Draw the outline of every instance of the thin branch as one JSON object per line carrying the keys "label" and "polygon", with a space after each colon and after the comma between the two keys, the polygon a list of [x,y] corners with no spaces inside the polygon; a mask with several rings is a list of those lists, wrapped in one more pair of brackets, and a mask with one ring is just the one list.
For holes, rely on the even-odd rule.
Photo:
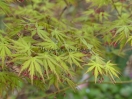
{"label": "thin branch", "polygon": [[[60,19],[65,11],[72,5],[70,4],[69,4],[67,0],[64,0],[64,1],[66,5],[67,6],[63,8],[60,14],[58,19]],[[78,3],[82,2],[82,0],[79,0]]]}
{"label": "thin branch", "polygon": [[61,17],[68,7],[67,5],[66,8],[65,6],[59,16],[59,20]]}
{"label": "thin branch", "polygon": [[[70,86],[68,87],[67,87],[63,89],[49,94],[39,97],[38,97],[34,99],[39,99],[48,97],[54,95],[58,93],[63,92],[71,88]],[[96,83],[97,84],[125,84],[132,83],[132,80],[128,81],[119,81],[112,83],[114,82],[106,82]],[[75,85],[77,86],[83,84],[90,83],[95,84],[95,82],[96,81],[91,81],[87,82],[83,82]]]}
{"label": "thin branch", "polygon": [[69,2],[68,4],[67,0],[64,0],[64,1],[66,5],[66,8],[65,6],[59,16],[59,20],[63,14],[69,6]]}

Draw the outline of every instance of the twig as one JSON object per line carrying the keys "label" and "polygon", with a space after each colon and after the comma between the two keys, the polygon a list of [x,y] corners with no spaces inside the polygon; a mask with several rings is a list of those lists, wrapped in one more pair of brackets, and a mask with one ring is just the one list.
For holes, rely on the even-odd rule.
{"label": "twig", "polygon": [[66,8],[65,6],[59,16],[59,20],[63,14],[69,6],[69,2],[68,4],[67,0],[64,0],[65,4],[66,2]]}
{"label": "twig", "polygon": [[[60,14],[58,19],[60,19],[63,14],[68,8],[69,7],[72,5],[68,3],[67,0],[64,0],[64,1],[66,5],[66,8],[65,6]],[[79,0],[78,3],[78,4],[83,1],[81,0]]]}
{"label": "twig", "polygon": [[59,20],[61,17],[68,7],[67,5],[66,8],[65,6],[59,16]]}
{"label": "twig", "polygon": [[[54,95],[58,93],[63,92],[71,88],[70,86],[68,87],[67,87],[61,90],[48,94],[47,95],[35,98],[33,99],[39,99],[48,97]],[[114,82],[106,82],[98,83],[99,84],[125,84],[132,83],[132,80],[128,81],[119,81],[112,83]],[[76,84],[76,86],[87,83],[93,83],[91,84],[95,83],[95,81],[91,81],[87,82],[83,82],[79,84]],[[97,83],[96,83],[96,84],[97,84]]]}

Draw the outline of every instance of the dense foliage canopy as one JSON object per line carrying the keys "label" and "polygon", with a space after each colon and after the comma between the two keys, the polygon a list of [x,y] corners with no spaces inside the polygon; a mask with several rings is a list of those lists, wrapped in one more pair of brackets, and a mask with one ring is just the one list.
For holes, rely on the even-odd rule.
{"label": "dense foliage canopy", "polygon": [[30,83],[44,90],[48,90],[51,86],[55,86],[56,89],[59,90],[68,86],[75,90],[77,84],[78,84],[77,76],[87,72],[95,78],[95,83],[98,83],[98,81],[103,82],[104,77],[109,78],[114,84],[115,78],[119,78],[120,71],[114,63],[113,55],[123,56],[124,55],[123,51],[126,46],[132,46],[132,37],[131,33],[132,29],[132,13],[131,0],[0,0],[0,38],[0,64],[1,68],[0,77],[0,93],[9,90],[13,90],[19,87],[21,82]]}

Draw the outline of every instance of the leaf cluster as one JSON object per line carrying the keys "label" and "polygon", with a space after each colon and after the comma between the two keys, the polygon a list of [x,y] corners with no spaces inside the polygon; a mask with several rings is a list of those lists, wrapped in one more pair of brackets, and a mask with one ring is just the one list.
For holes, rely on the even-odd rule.
{"label": "leaf cluster", "polygon": [[[113,44],[118,44],[119,48],[115,47],[121,51],[126,44],[130,44],[127,42],[132,42],[131,31],[131,8],[128,4],[128,2],[123,3],[116,0],[87,0],[83,2],[90,6],[78,14],[78,9],[76,4],[80,4],[81,1],[77,0],[54,0],[24,0],[24,2],[16,2],[13,0],[0,0],[0,11],[1,9],[0,15],[4,16],[3,23],[5,28],[0,29],[0,50],[1,66],[2,68],[7,67],[12,68],[12,62],[14,66],[15,64],[19,70],[16,74],[21,78],[31,79],[31,83],[34,84],[34,81],[40,81],[40,83],[45,85],[44,88],[47,89],[54,85],[58,90],[63,87],[68,85],[74,89],[75,87],[74,81],[74,77],[77,75],[77,71],[81,71],[88,72],[92,71],[95,77],[95,83],[100,75],[101,79],[105,74],[115,83],[114,77],[120,78],[118,77],[119,71],[115,66],[116,65],[109,60],[104,60],[107,55],[107,47],[113,48],[116,46]],[[72,16],[71,12],[76,13]],[[86,66],[87,70],[84,69]],[[11,82],[14,83],[14,80]],[[71,10],[73,7],[73,11]]]}

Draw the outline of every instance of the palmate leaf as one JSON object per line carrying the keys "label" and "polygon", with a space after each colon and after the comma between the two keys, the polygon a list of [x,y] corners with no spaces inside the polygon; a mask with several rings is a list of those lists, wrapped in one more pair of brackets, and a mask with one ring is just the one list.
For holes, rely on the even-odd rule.
{"label": "palmate leaf", "polygon": [[95,80],[95,84],[97,82],[97,78],[99,75],[103,75],[104,73],[103,64],[97,63],[97,61],[90,61],[87,65],[91,66],[88,68],[87,72],[93,71],[94,72]]}
{"label": "palmate leaf", "polygon": [[46,38],[48,38],[48,34],[49,36],[48,32],[45,31],[43,26],[39,26],[37,22],[35,25],[35,29],[33,29],[32,33],[31,33],[33,37],[36,33],[37,33],[40,38],[44,40]]}
{"label": "palmate leaf", "polygon": [[57,42],[53,41],[52,39],[48,38],[47,40],[46,38],[44,42],[42,42],[35,44],[41,46],[45,48],[49,51],[50,50],[54,50],[58,49],[58,45]]}
{"label": "palmate leaf", "polygon": [[64,45],[65,47],[68,52],[73,51],[76,49],[75,44],[76,43],[68,40],[66,41],[64,41]]}
{"label": "palmate leaf", "polygon": [[67,38],[66,34],[65,36],[63,32],[58,30],[59,29],[54,29],[56,30],[52,30],[51,34],[53,38],[54,37],[59,41],[64,41],[64,38]]}
{"label": "palmate leaf", "polygon": [[19,33],[20,33],[23,28],[24,27],[18,26],[14,28],[13,28],[11,32],[9,33],[9,37],[11,37],[15,36]]}
{"label": "palmate leaf", "polygon": [[118,26],[118,30],[116,31],[116,35],[119,33],[124,33],[126,38],[130,35],[131,26],[123,25],[125,26]]}
{"label": "palmate leaf", "polygon": [[126,42],[127,44],[129,41],[132,47],[132,36],[129,36],[128,40]]}
{"label": "palmate leaf", "polygon": [[61,54],[63,55],[55,56],[54,54],[54,56],[56,60],[60,66],[58,67],[61,69],[62,73],[65,73],[70,75],[73,76],[75,75],[74,72],[72,72],[67,64],[67,61],[65,57],[64,58],[65,54]]}
{"label": "palmate leaf", "polygon": [[47,52],[43,53],[42,53],[37,56],[38,58],[42,60],[43,66],[46,71],[46,74],[49,79],[50,70],[49,72],[49,68],[53,74],[54,73],[57,77],[59,77],[57,71],[56,70],[58,66],[59,68],[59,65],[56,60],[52,55]]}
{"label": "palmate leaf", "polygon": [[3,92],[4,93],[10,90],[14,91],[12,90],[19,88],[20,86],[21,81],[22,83],[22,79],[14,74],[13,73],[5,72],[0,72],[0,79],[1,77],[0,82],[0,94],[1,96]]}
{"label": "palmate leaf", "polygon": [[4,65],[4,63],[6,56],[10,56],[11,54],[11,52],[8,46],[8,44],[5,44],[1,42],[0,45],[0,56],[2,60],[2,68]]}
{"label": "palmate leaf", "polygon": [[[49,89],[51,85],[54,85],[58,91],[59,90],[61,89],[58,87],[63,86],[64,86],[62,82],[62,80],[61,82],[62,78],[61,80],[57,78],[55,75],[51,74],[49,80]],[[60,74],[60,76],[61,76],[61,75]]]}
{"label": "palmate leaf", "polygon": [[119,33],[121,34],[116,35],[116,38],[115,36],[114,41],[117,42],[115,43],[120,42],[120,50],[122,50],[122,49],[126,43],[127,39],[125,34],[122,30],[122,32]]}
{"label": "palmate leaf", "polygon": [[21,70],[19,74],[21,74],[24,70],[28,69],[29,74],[31,79],[32,85],[33,83],[33,77],[37,72],[42,78],[44,82],[44,79],[42,71],[42,67],[40,66],[44,63],[42,61],[37,58],[39,57],[30,57],[29,59],[22,64]]}
{"label": "palmate leaf", "polygon": [[75,90],[76,86],[75,88],[75,83],[71,80],[67,78],[65,79],[68,84],[68,86],[69,84],[71,88]]}
{"label": "palmate leaf", "polygon": [[[79,39],[79,43],[80,42],[84,45],[89,49],[93,48],[94,47],[98,49],[99,48],[101,48],[101,42],[96,38],[92,32],[93,31],[97,30],[99,26],[97,25],[99,24],[94,24],[93,28],[92,26],[90,31],[88,28],[87,30],[85,26],[84,29],[83,27],[84,33],[80,33],[80,30],[76,36],[78,37],[76,37],[78,41]],[[88,27],[89,27],[89,26],[88,25]],[[90,32],[92,33],[89,33]],[[92,39],[91,40],[91,38],[92,38]]]}
{"label": "palmate leaf", "polygon": [[26,52],[27,55],[31,55],[32,50],[31,49],[31,43],[26,41],[22,38],[19,38],[17,41],[13,40],[10,39],[10,40],[13,44],[12,48],[18,52],[16,53],[23,54],[24,53],[25,54]]}
{"label": "palmate leaf", "polygon": [[105,71],[106,75],[108,75],[111,79],[114,83],[115,82],[114,77],[114,76],[118,78],[120,77],[118,76],[120,73],[118,68],[114,66],[117,64],[113,64],[109,62],[111,61],[108,61],[105,65]]}
{"label": "palmate leaf", "polygon": [[130,17],[128,13],[122,13],[121,17],[117,17],[119,18],[113,22],[115,24],[112,24],[116,26],[114,27],[118,26],[121,26],[126,25],[127,27],[129,23],[130,25],[131,21]]}
{"label": "palmate leaf", "polygon": [[[48,34],[45,30],[37,29],[37,33],[41,39],[43,39],[48,38]],[[41,28],[40,26],[39,28]]]}
{"label": "palmate leaf", "polygon": [[80,63],[84,61],[80,59],[85,56],[85,55],[80,52],[69,52],[68,55],[65,56],[65,57],[67,61],[70,65],[71,66],[71,68],[74,63],[75,65],[80,67],[81,69],[82,67]]}
{"label": "palmate leaf", "polygon": [[93,46],[94,45],[89,44],[84,38],[80,38],[80,41],[86,46],[87,46],[88,49],[91,50]]}
{"label": "palmate leaf", "polygon": [[53,80],[54,78],[54,83],[53,83],[57,90],[60,91],[60,86],[64,86],[63,85],[62,81],[57,77],[55,76],[54,76]]}
{"label": "palmate leaf", "polygon": [[124,32],[123,31],[119,33],[118,36],[116,34],[115,41],[117,42],[121,42],[125,37],[126,39],[125,35],[126,36]]}
{"label": "palmate leaf", "polygon": [[[117,7],[116,8],[121,15],[122,13],[120,12],[124,11],[128,12],[126,11],[128,10],[123,7],[127,7],[127,4],[120,2],[116,2],[113,4]],[[114,7],[113,5],[113,9],[116,9]]]}
{"label": "palmate leaf", "polygon": [[120,73],[117,67],[114,66],[116,65],[109,62],[111,61],[109,61],[105,63],[104,60],[101,60],[103,59],[98,56],[96,56],[95,60],[92,60],[86,65],[90,66],[87,71],[88,72],[93,71],[93,73],[95,77],[95,84],[97,80],[97,78],[99,75],[102,76],[106,75],[114,82],[115,82],[114,77],[115,77],[119,78],[118,74],[120,74]]}
{"label": "palmate leaf", "polygon": [[93,57],[92,55],[91,60],[95,61],[100,64],[105,64],[104,59],[97,54],[93,52]]}
{"label": "palmate leaf", "polygon": [[54,56],[56,60],[60,65],[61,69],[62,67],[66,73],[69,72],[69,68],[68,67],[64,61],[64,59],[63,55],[59,55],[61,56]]}
{"label": "palmate leaf", "polygon": [[62,54],[58,56],[54,55],[53,56],[59,65],[59,68],[61,68],[62,72],[70,75],[74,75],[74,73],[70,71],[70,69],[68,65],[67,64],[67,58],[66,56],[65,58],[66,54]]}
{"label": "palmate leaf", "polygon": [[[97,49],[101,48],[101,43],[96,37],[92,36],[90,37],[89,38],[89,42],[93,47]],[[91,40],[91,38],[92,38],[92,39]],[[93,50],[94,50],[94,49],[93,48]]]}
{"label": "palmate leaf", "polygon": [[[67,74],[71,76],[72,76],[75,74],[71,72],[69,67],[66,65],[65,58],[63,55],[58,56],[50,54],[51,53],[44,53],[42,54],[43,53],[39,54],[38,58],[42,59],[43,63],[43,67],[46,72],[47,77],[50,79],[49,82],[49,86],[53,84],[54,84],[57,89],[59,90],[59,86],[62,85],[63,87],[62,82],[61,80],[65,81],[67,77],[61,77],[66,74],[67,76]],[[72,85],[74,84],[69,81],[68,84],[73,87]],[[52,73],[52,77],[51,75]]]}

